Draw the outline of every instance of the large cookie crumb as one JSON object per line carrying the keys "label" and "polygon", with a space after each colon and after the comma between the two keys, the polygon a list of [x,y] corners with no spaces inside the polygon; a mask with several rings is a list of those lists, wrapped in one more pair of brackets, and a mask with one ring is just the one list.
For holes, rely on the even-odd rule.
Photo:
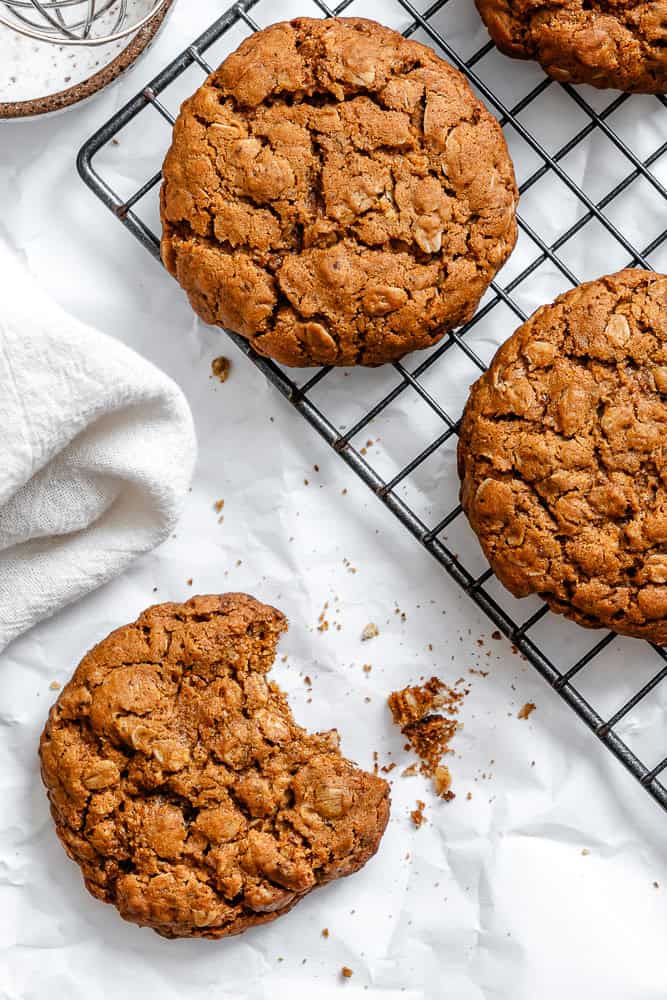
{"label": "large cookie crumb", "polygon": [[[467,692],[454,690],[435,676],[424,684],[408,687],[391,693],[387,699],[394,723],[398,726],[421,761],[419,771],[432,778],[436,794],[448,801],[456,796],[451,790],[451,776],[448,769],[441,764],[442,759],[450,750],[450,743],[459,726],[457,719],[460,705]],[[417,772],[416,766],[412,765],[402,772],[405,777]],[[444,711],[448,717],[435,712],[436,708]]]}
{"label": "large cookie crumb", "polygon": [[285,695],[265,678],[274,660],[277,641],[288,625],[284,615],[244,594],[228,594],[151,607],[133,624],[116,630],[86,655],[52,709],[40,743],[42,771],[57,832],[69,856],[80,865],[87,888],[97,898],[115,904],[124,919],[151,927],[166,937],[193,936],[222,937],[277,918],[316,886],[358,870],[376,851],[390,812],[387,782],[361,770],[340,755],[337,731],[309,734],[294,722]]}
{"label": "large cookie crumb", "polygon": [[416,808],[410,812],[410,816],[415,827],[418,829],[422,826],[426,819],[424,814],[425,804],[422,800],[417,800]]}
{"label": "large cookie crumb", "polygon": [[518,195],[512,166],[500,126],[473,94],[463,76],[426,47],[368,19],[300,19],[271,26],[248,37],[182,108],[162,174],[163,262],[188,293],[192,306],[205,322],[224,326],[246,337],[257,351],[288,365],[377,365],[435,344],[447,331],[469,320],[485,290],[516,242],[515,205]]}
{"label": "large cookie crumb", "polygon": [[220,356],[213,359],[211,366],[212,375],[218,379],[222,383],[226,382],[229,376],[231,365],[229,359],[223,356]]}

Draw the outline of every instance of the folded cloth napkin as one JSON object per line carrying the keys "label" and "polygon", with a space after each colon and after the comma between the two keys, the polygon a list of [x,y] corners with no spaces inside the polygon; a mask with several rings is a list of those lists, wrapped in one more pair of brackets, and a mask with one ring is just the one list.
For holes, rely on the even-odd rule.
{"label": "folded cloth napkin", "polygon": [[70,317],[43,292],[0,240],[0,605],[0,650],[26,629],[122,572],[136,556],[155,547],[171,533],[190,483],[196,448],[191,412],[181,391],[166,375],[122,344]]}

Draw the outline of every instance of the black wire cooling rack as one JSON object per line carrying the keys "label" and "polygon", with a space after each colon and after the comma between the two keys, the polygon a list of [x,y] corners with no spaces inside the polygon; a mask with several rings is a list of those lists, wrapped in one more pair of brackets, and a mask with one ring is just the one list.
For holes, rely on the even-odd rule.
{"label": "black wire cooling rack", "polygon": [[[335,381],[334,397],[354,392],[354,379],[343,379],[341,371],[323,368],[302,378],[255,354],[244,339],[229,332],[232,340],[445,569],[651,795],[667,810],[667,788],[659,778],[667,767],[664,742],[652,752],[628,745],[643,727],[627,723],[633,713],[647,704],[667,677],[667,651],[654,645],[586,631],[556,618],[540,602],[515,601],[502,589],[474,549],[462,542],[468,525],[454,496],[447,513],[431,519],[415,509],[408,484],[434,457],[438,463],[448,451],[451,468],[460,412],[457,402],[440,401],[434,383],[446,393],[452,388],[450,360],[455,357],[476,374],[486,369],[475,334],[491,323],[509,333],[536,304],[522,295],[526,279],[547,273],[559,283],[555,291],[624,265],[667,270],[667,228],[667,192],[660,179],[667,143],[646,149],[646,135],[633,129],[642,113],[667,104],[664,96],[641,98],[555,84],[530,65],[506,61],[487,40],[482,46],[452,42],[458,21],[471,17],[472,0],[437,0],[421,11],[409,0],[392,0],[399,29],[430,44],[463,72],[503,125],[512,152],[519,143],[530,166],[520,184],[523,204],[543,204],[545,178],[556,183],[558,204],[574,205],[570,226],[558,232],[559,211],[552,208],[535,222],[521,210],[519,247],[525,246],[510,281],[495,281],[471,323],[449,335],[432,351],[392,365],[393,386],[368,409],[357,394],[355,418],[341,433],[340,422],[322,402],[324,384]],[[129,194],[118,193],[93,161],[127,127],[157,110],[162,121],[166,149],[176,103],[168,110],[165,91],[180,80],[192,92],[211,67],[204,56],[209,49],[217,62],[216,43],[233,49],[243,35],[275,19],[278,12],[270,0],[239,0],[86,143],[79,154],[78,167],[83,180],[158,261],[160,239],[141,216],[147,200],[152,204],[151,218],[155,220],[159,169]],[[411,455],[387,476],[372,462],[365,439],[390,408],[407,400],[429,415],[414,431]],[[579,153],[594,142],[605,143],[604,162],[615,161],[619,169],[607,190],[584,171],[577,181]],[[613,660],[621,665],[621,706],[603,710],[599,702],[609,684],[603,679]],[[347,0],[332,10],[321,0],[304,0],[311,8],[299,13],[378,15],[378,11]],[[628,194],[636,199],[637,210],[622,226],[614,210]],[[586,261],[594,266],[593,274],[581,275],[576,252],[584,233]],[[641,250],[636,246],[651,224],[641,222],[648,204],[655,235]],[[667,684],[660,689],[658,736],[664,731]],[[603,681],[586,686],[586,678],[596,665]],[[490,60],[497,68],[496,84],[490,84],[485,68]],[[562,120],[570,122],[570,134],[560,143]],[[469,34],[479,43],[480,36],[474,28]],[[551,635],[552,652],[547,649],[546,635]],[[556,110],[547,102],[556,94]],[[517,96],[516,81],[526,92]]]}

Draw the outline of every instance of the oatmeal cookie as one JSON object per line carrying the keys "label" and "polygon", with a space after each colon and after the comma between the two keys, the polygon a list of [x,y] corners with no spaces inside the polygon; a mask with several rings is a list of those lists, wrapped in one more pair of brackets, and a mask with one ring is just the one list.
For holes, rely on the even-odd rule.
{"label": "oatmeal cookie", "polygon": [[667,644],[667,276],[640,270],[626,270],[577,287],[536,312],[498,351],[488,372],[474,385],[462,421],[458,454],[462,505],[496,574],[516,597],[537,593],[555,610],[588,627],[606,627],[621,633]]}
{"label": "oatmeal cookie", "polygon": [[69,856],[80,865],[86,886],[95,897],[115,905],[124,919],[152,928],[165,937],[223,937],[272,920],[289,910],[311,889],[361,868],[377,849],[388,818],[389,800],[387,782],[358,768],[340,755],[337,730],[311,735],[295,723],[284,694],[266,678],[274,660],[276,643],[288,624],[280,612],[240,593],[192,598],[184,604],[164,604],[147,609],[135,623],[116,630],[86,655],[51,710],[40,744],[42,772],[58,834]]}
{"label": "oatmeal cookie", "polygon": [[518,196],[512,166],[500,126],[473,95],[463,76],[426,47],[370,20],[304,18],[274,25],[249,37],[183,106],[165,163],[161,201],[163,262],[187,292],[194,309],[205,322],[226,327],[249,339],[256,351],[290,366],[380,364],[436,343],[445,332],[469,320],[487,286],[512,249],[516,239],[515,204]]}
{"label": "oatmeal cookie", "polygon": [[586,83],[599,88],[612,88],[628,92],[659,93],[667,90],[667,0],[634,0],[474,0],[493,40],[501,51],[513,57],[537,60],[549,75],[562,82]]}

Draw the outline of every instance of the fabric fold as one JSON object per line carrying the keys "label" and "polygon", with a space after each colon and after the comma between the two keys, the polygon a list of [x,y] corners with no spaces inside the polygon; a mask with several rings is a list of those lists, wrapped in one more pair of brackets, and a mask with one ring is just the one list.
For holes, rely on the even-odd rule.
{"label": "fabric fold", "polygon": [[170,378],[126,346],[68,315],[41,290],[5,245],[0,242],[0,483],[0,650],[30,626],[121,573],[135,557],[154,548],[169,535],[180,513],[190,482],[197,452],[191,412],[182,392]]}

